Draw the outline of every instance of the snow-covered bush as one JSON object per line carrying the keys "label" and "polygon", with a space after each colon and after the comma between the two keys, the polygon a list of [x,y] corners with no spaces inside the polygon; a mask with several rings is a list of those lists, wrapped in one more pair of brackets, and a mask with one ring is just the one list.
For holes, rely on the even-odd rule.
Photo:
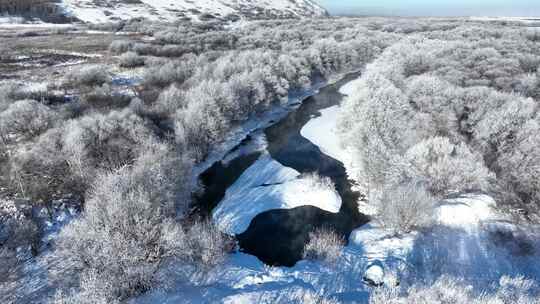
{"label": "snow-covered bush", "polygon": [[470,189],[479,190],[488,190],[489,182],[495,176],[485,167],[482,156],[478,153],[472,152],[465,143],[453,144],[447,137],[435,137],[423,141],[412,147],[408,150],[405,156],[407,160],[411,165],[408,169],[407,174],[414,179],[425,181],[427,189],[433,195],[443,197],[450,192],[457,192]]}
{"label": "snow-covered bush", "polygon": [[186,105],[185,97],[185,93],[181,90],[175,85],[171,85],[171,86],[167,88],[160,93],[158,98],[153,106],[154,110],[159,113],[165,115],[170,115],[174,113],[179,109]]}
{"label": "snow-covered bush", "polygon": [[4,111],[0,113],[0,132],[4,134],[3,136],[12,135],[24,138],[31,138],[36,136],[45,131],[53,125],[55,114],[53,111],[46,106],[34,100],[21,100],[13,103]]}
{"label": "snow-covered bush", "polygon": [[71,120],[66,124],[63,139],[63,150],[66,154],[72,173],[90,182],[97,169],[104,169],[108,170],[118,168],[124,165],[132,163],[154,136],[150,126],[146,121],[128,109],[113,111],[105,115],[101,114],[88,115],[76,120]]}
{"label": "snow-covered bush", "polygon": [[185,252],[181,252],[189,262],[198,267],[204,270],[223,263],[226,257],[226,254],[233,250],[235,244],[232,239],[218,230],[216,226],[210,221],[206,221],[196,222],[187,228],[185,243]]}
{"label": "snow-covered bush", "polygon": [[340,258],[345,242],[342,236],[341,236],[331,229],[323,228],[318,228],[309,234],[309,242],[304,246],[303,259],[318,260],[331,264],[336,263]]}
{"label": "snow-covered bush", "polygon": [[137,53],[133,52],[127,52],[123,54],[119,57],[119,59],[120,63],[118,64],[122,67],[127,68],[133,68],[143,66],[145,65],[145,61],[144,57],[137,55]]}
{"label": "snow-covered bush", "polygon": [[131,50],[133,46],[133,42],[132,42],[128,40],[113,40],[109,46],[109,52],[116,55],[122,54],[127,52]]}
{"label": "snow-covered bush", "polygon": [[76,88],[80,86],[87,87],[101,86],[106,83],[110,82],[111,79],[106,67],[107,66],[101,65],[94,65],[90,66],[86,66],[80,69],[74,69],[68,72],[64,79],[63,86],[69,88]]}
{"label": "snow-covered bush", "polygon": [[[171,217],[175,210],[175,201],[171,201],[174,193],[158,193],[162,183],[171,185],[169,172],[160,167],[164,164],[152,162],[156,168],[148,168],[148,162],[143,169],[130,170],[127,166],[115,172],[101,175],[97,180],[86,203],[84,215],[64,228],[59,238],[57,251],[60,256],[73,262],[74,267],[82,272],[81,291],[87,290],[85,275],[93,278],[91,282],[98,282],[109,288],[104,291],[99,288],[90,290],[105,292],[107,299],[123,299],[146,291],[156,283],[156,275],[161,264],[168,258],[184,258],[186,239],[182,228]],[[148,176],[155,175],[152,180],[147,180]]]}
{"label": "snow-covered bush", "polygon": [[381,194],[376,197],[375,204],[377,208],[377,212],[376,221],[386,228],[392,230],[395,234],[407,233],[413,230],[428,226],[433,223],[434,217],[435,200],[425,188],[421,182],[410,182],[397,186],[393,185],[389,185],[384,188]]}
{"label": "snow-covered bush", "polygon": [[309,182],[308,188],[320,189],[325,189],[333,191],[335,190],[335,185],[333,181],[328,177],[322,176],[314,172],[313,173],[309,173],[304,175],[303,178]]}
{"label": "snow-covered bush", "polygon": [[17,88],[17,87],[14,83],[10,82],[0,82],[0,112],[2,112],[9,107],[9,106],[14,100],[14,94]]}
{"label": "snow-covered bush", "polygon": [[34,202],[42,202],[46,204],[52,199],[62,197],[60,196],[70,194],[79,199],[81,199],[86,189],[85,185],[75,175],[71,174],[66,155],[63,151],[63,140],[64,128],[57,127],[49,130],[37,138],[36,142],[27,150],[19,153],[13,156],[10,166],[10,174],[9,174],[11,186],[14,192],[18,192],[23,196],[30,199]]}
{"label": "snow-covered bush", "polygon": [[100,86],[96,86],[88,90],[84,91],[80,98],[82,107],[86,107],[92,109],[105,109],[122,108],[129,104],[131,97],[126,95],[120,94],[115,93],[110,85],[106,83]]}

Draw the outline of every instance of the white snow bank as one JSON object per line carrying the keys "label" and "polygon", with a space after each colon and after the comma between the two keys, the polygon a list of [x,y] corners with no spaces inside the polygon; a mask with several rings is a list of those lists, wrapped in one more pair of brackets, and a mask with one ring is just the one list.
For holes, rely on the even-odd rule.
{"label": "white snow bank", "polygon": [[[320,263],[301,261],[291,268],[266,266],[255,257],[241,253],[230,254],[225,264],[209,271],[201,282],[191,277],[191,283],[182,282],[168,290],[160,289],[141,296],[130,301],[131,304],[170,303],[230,303],[239,304],[266,303],[287,304],[291,303],[289,295],[295,295],[299,300],[309,293],[323,293],[328,297],[338,299],[338,303],[367,303],[368,295],[362,282],[362,272],[365,266],[359,264],[351,252],[344,252],[343,258],[339,264],[332,267]],[[313,303],[307,300],[293,303]],[[179,268],[186,267],[182,265],[178,265]]]}
{"label": "white snow bank", "polygon": [[351,81],[342,86],[339,90],[339,92],[343,95],[350,96],[354,94],[359,86],[359,84],[361,80],[361,78],[358,78],[358,79]]}
{"label": "white snow bank", "polygon": [[335,189],[319,188],[313,188],[312,182],[307,179],[300,178],[300,173],[293,169],[284,166],[272,159],[269,155],[265,154],[246,170],[232,186],[228,188],[224,198],[213,211],[213,218],[222,232],[230,234],[238,234],[245,231],[254,217],[263,212],[276,209],[289,209],[309,205],[314,206],[329,212],[337,213],[341,207],[341,198]]}
{"label": "white snow bank", "polygon": [[495,213],[494,208],[496,204],[492,197],[485,195],[464,195],[454,199],[448,199],[440,203],[439,207],[437,209],[437,217],[439,224],[455,227],[466,228],[476,227],[483,222],[496,220],[500,217]]}
{"label": "white snow bank", "polygon": [[416,234],[414,233],[399,237],[394,235],[393,233],[383,228],[379,227],[374,223],[369,223],[351,232],[349,239],[349,246],[354,247],[359,247],[362,251],[362,255],[366,260],[371,261],[380,260],[384,261],[393,257],[405,257],[412,248],[413,246]]}
{"label": "white snow bank", "polygon": [[337,105],[319,111],[321,115],[312,119],[302,128],[300,132],[303,137],[307,139],[320,148],[323,153],[344,163],[351,163],[351,156],[346,149],[342,147],[338,130],[337,129],[337,124],[340,111],[340,107]]}
{"label": "white snow bank", "polygon": [[[365,188],[361,183],[361,178],[359,174],[358,162],[354,161],[354,155],[356,154],[351,147],[344,147],[341,142],[339,131],[337,125],[341,110],[341,106],[337,105],[319,111],[320,116],[313,118],[302,128],[300,132],[302,136],[318,146],[321,152],[341,162],[344,166],[349,177],[358,183],[352,186],[353,191],[364,192]],[[359,211],[370,216],[374,213],[373,209],[362,201],[359,201]]]}

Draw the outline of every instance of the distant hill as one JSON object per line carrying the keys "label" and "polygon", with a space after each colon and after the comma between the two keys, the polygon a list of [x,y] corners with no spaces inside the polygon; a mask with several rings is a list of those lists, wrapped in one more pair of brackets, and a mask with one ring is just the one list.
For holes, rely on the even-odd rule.
{"label": "distant hill", "polygon": [[328,15],[327,11],[313,0],[0,0],[0,16],[5,14],[39,18],[50,21],[63,16],[87,22],[94,23],[121,20],[140,17],[156,20],[170,21],[182,19],[202,20],[215,19],[263,19],[309,17],[318,17]]}

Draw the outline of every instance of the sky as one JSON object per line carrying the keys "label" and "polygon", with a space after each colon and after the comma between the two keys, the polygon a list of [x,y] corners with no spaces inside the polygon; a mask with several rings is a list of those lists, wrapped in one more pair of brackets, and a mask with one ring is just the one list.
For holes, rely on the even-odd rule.
{"label": "sky", "polygon": [[533,16],[540,17],[540,0],[316,0],[323,6],[333,15],[390,15],[413,16]]}

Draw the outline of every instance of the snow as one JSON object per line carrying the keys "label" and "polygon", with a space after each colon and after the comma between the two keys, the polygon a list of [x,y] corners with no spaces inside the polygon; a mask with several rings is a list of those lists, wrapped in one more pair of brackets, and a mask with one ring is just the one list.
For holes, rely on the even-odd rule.
{"label": "snow", "polygon": [[[126,20],[132,18],[142,17],[152,20],[157,21],[161,20],[172,21],[182,17],[187,17],[193,20],[198,20],[200,15],[196,12],[216,14],[222,17],[231,14],[242,14],[243,11],[251,11],[257,8],[263,8],[279,14],[298,16],[323,16],[326,12],[323,8],[314,2],[303,0],[242,0],[231,2],[216,0],[199,0],[195,1],[187,0],[141,0],[141,3],[115,3],[107,7],[98,5],[92,0],[63,0],[62,5],[70,16],[74,16],[83,21],[93,23],[105,22],[120,19]],[[246,9],[250,7],[254,9],[252,10]]]}
{"label": "snow", "polygon": [[263,212],[276,209],[289,209],[309,205],[314,206],[329,212],[337,213],[341,207],[341,198],[335,189],[321,188],[314,187],[309,179],[300,178],[300,173],[293,169],[284,166],[271,158],[268,154],[263,154],[253,165],[248,168],[232,186],[228,188],[224,198],[215,209],[212,215],[220,230],[229,234],[239,234],[245,231],[254,217]]}
{"label": "snow", "polygon": [[368,284],[372,284],[376,286],[380,286],[380,285],[384,284],[384,282],[385,274],[384,269],[380,262],[381,261],[375,261],[374,263],[368,266],[366,270],[363,278]]}
{"label": "snow", "polygon": [[486,195],[470,195],[464,195],[454,199],[448,199],[441,203],[437,209],[437,217],[440,224],[453,227],[468,228],[474,227],[484,222],[499,219],[499,216],[495,213],[494,208],[496,205],[494,199]]}
{"label": "snow", "polygon": [[359,84],[361,80],[361,78],[358,78],[358,79],[351,81],[342,86],[339,90],[339,92],[343,95],[350,96],[354,94],[357,89]]}
{"label": "snow", "polygon": [[338,117],[340,112],[340,106],[336,105],[319,111],[321,115],[310,120],[300,131],[301,135],[319,147],[323,153],[344,163],[351,163],[350,155],[347,150],[343,148],[340,142],[340,138],[337,126]]}

